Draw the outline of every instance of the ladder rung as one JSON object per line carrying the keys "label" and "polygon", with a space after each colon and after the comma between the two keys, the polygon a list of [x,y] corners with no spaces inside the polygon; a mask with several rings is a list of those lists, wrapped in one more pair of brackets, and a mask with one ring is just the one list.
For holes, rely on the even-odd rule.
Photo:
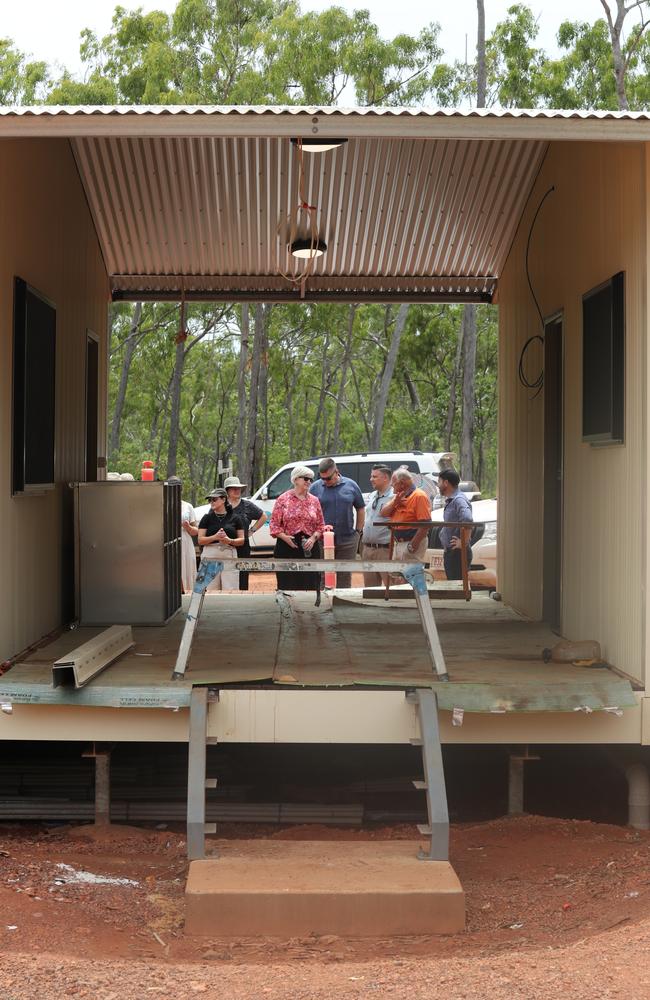
{"label": "ladder rung", "polygon": [[422,780],[413,780],[413,786],[417,789],[426,791],[428,788],[426,781]]}
{"label": "ladder rung", "polygon": [[204,824],[204,832],[207,834],[212,834],[216,833],[217,829],[217,824],[211,822]]}
{"label": "ladder rung", "polygon": [[419,833],[424,836],[432,836],[432,831],[431,827],[427,824],[418,824],[417,827]]}
{"label": "ladder rung", "polygon": [[205,788],[208,789],[217,787],[217,778],[205,778]]}

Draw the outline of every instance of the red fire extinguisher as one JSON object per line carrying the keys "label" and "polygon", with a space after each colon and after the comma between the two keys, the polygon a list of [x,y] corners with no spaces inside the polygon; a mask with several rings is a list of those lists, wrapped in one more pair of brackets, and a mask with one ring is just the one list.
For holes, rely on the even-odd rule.
{"label": "red fire extinguisher", "polygon": [[144,460],[142,464],[141,475],[141,481],[154,482],[154,465],[153,461],[149,460]]}
{"label": "red fire extinguisher", "polygon": [[[335,539],[332,525],[325,525],[323,536],[324,559],[335,559]],[[331,571],[325,572],[325,588],[336,588],[336,573]]]}

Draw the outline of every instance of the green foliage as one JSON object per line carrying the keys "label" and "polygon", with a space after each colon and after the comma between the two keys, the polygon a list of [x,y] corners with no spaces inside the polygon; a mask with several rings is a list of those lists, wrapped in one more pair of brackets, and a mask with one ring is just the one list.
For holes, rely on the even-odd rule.
{"label": "green foliage", "polygon": [[28,61],[23,53],[16,49],[10,40],[0,38],[0,105],[32,105],[38,103],[41,99],[48,83],[48,72],[46,63],[41,61]]}
{"label": "green foliage", "polygon": [[[342,304],[277,305],[270,309],[267,412],[260,415],[267,434],[260,481],[286,461],[325,453],[368,450],[376,394],[389,347],[396,308],[365,304],[355,309],[351,350],[352,364],[344,386],[342,376],[350,307]],[[391,388],[381,442],[383,450],[443,450],[456,340],[463,310],[460,306],[417,305],[410,308]],[[211,334],[188,351],[183,377],[179,473],[188,485],[186,492],[196,500],[217,482],[217,464],[234,458],[238,419],[237,376],[239,363],[240,309],[230,308]],[[169,388],[174,362],[178,306],[145,304],[124,411],[119,453],[110,456],[111,468],[137,475],[143,458],[154,458],[164,474],[169,429]],[[486,495],[496,488],[496,387],[497,313],[494,307],[480,306],[478,330],[476,463]],[[110,396],[109,412],[113,412],[132,308],[121,303],[113,308]],[[192,304],[187,310],[190,338],[209,323],[215,306]],[[458,454],[460,422],[456,414],[452,430],[451,449]],[[416,388],[417,402],[413,401],[407,389],[407,378]],[[337,406],[341,414],[337,433]]]}

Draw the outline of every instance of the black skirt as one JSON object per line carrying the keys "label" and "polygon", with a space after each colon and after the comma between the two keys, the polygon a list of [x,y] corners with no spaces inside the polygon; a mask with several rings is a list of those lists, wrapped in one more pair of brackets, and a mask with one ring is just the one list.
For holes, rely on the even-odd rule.
{"label": "black skirt", "polygon": [[[290,591],[319,591],[321,573],[283,571],[276,573],[278,590]],[[321,551],[320,542],[316,541],[310,553],[304,553],[302,543],[308,536],[298,534],[293,538],[299,547],[295,550],[283,540],[278,538],[275,545],[274,554],[275,558],[295,561],[307,559],[321,559]]]}

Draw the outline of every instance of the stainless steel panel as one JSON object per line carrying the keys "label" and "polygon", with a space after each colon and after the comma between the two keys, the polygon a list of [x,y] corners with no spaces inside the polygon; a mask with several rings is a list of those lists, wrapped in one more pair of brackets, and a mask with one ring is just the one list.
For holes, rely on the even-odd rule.
{"label": "stainless steel panel", "polygon": [[180,497],[180,487],[157,482],[152,483],[108,481],[95,483],[80,483],[75,486],[76,509],[78,584],[78,616],[81,624],[162,624],[180,608]]}

